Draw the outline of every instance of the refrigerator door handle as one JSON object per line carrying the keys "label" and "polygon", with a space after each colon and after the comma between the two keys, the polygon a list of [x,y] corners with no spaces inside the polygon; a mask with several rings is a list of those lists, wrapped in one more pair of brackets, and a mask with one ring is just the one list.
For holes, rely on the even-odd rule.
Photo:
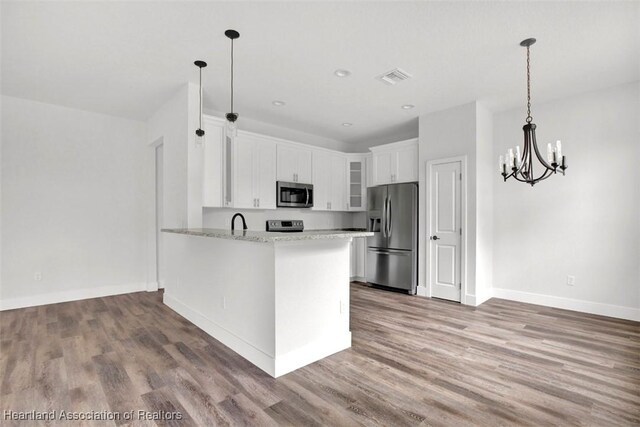
{"label": "refrigerator door handle", "polygon": [[387,205],[387,221],[389,224],[389,228],[387,231],[387,236],[391,237],[391,233],[393,232],[393,219],[391,209],[391,197],[389,197],[389,201]]}
{"label": "refrigerator door handle", "polygon": [[387,237],[386,232],[386,212],[387,202],[387,198],[385,197],[383,204],[382,214],[381,229],[382,235],[383,237]]}

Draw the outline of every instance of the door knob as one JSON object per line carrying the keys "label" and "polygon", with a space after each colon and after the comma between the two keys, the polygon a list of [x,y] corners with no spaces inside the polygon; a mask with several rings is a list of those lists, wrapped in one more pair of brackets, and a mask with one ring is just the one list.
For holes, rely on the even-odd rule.
{"label": "door knob", "polygon": [[431,236],[431,240],[439,240],[439,237],[434,235],[435,236]]}

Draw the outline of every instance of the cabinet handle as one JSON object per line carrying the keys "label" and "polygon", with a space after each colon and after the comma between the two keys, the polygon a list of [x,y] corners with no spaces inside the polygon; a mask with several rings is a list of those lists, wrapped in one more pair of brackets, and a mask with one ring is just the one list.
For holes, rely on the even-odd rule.
{"label": "cabinet handle", "polygon": [[260,207],[260,200],[258,197],[257,202],[257,206]]}
{"label": "cabinet handle", "polygon": [[253,202],[253,207],[256,207],[256,200],[254,197]]}

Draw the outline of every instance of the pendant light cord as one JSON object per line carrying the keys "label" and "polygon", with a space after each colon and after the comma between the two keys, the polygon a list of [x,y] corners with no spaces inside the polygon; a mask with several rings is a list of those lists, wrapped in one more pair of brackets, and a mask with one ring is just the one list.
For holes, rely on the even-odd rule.
{"label": "pendant light cord", "polygon": [[234,87],[234,42],[232,38],[231,40],[231,113],[233,113]]}
{"label": "pendant light cord", "polygon": [[199,108],[200,112],[199,117],[199,129],[202,129],[202,112],[203,98],[202,79],[202,67],[199,67],[200,81],[200,103]]}
{"label": "pendant light cord", "polygon": [[532,122],[531,110],[531,106],[530,83],[530,48],[531,47],[527,46],[527,116],[526,120],[527,124]]}

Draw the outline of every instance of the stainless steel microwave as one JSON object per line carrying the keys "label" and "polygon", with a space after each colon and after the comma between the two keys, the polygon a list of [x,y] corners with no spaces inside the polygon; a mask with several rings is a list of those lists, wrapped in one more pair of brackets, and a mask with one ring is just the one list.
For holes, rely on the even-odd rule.
{"label": "stainless steel microwave", "polygon": [[306,184],[277,181],[277,207],[306,208],[313,207],[313,184]]}

